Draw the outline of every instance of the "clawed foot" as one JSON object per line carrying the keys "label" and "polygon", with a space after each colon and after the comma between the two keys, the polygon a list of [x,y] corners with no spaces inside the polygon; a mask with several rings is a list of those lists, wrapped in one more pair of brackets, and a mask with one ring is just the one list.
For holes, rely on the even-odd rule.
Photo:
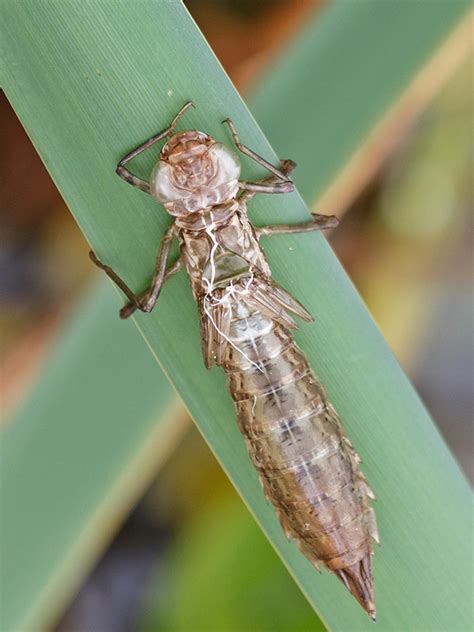
{"label": "clawed foot", "polygon": [[120,312],[120,316],[123,320],[129,317],[138,309],[143,312],[147,313],[151,312],[154,306],[155,302],[151,302],[150,299],[149,291],[147,290],[136,296],[136,301],[131,301],[121,308]]}
{"label": "clawed foot", "polygon": [[297,164],[295,162],[290,159],[285,159],[280,161],[280,168],[282,172],[286,175],[287,175],[296,168]]}
{"label": "clawed foot", "polygon": [[136,310],[138,306],[130,302],[124,306],[120,309],[119,314],[121,319],[126,319],[130,317]]}
{"label": "clawed foot", "polygon": [[150,309],[147,309],[148,296],[148,292],[143,292],[136,297],[136,301],[131,301],[121,308],[120,313],[120,318],[125,319],[129,318],[137,309],[144,312],[151,311]]}
{"label": "clawed foot", "polygon": [[322,229],[329,229],[336,228],[339,224],[339,220],[336,216],[332,215],[323,215],[313,212],[311,212],[312,217],[315,224],[320,224]]}

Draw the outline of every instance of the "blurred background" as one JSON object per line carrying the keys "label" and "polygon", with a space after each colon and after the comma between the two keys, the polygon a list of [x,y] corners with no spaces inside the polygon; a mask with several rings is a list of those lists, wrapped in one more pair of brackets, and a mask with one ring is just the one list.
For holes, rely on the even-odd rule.
{"label": "blurred background", "polygon": [[[472,451],[473,376],[472,333],[472,138],[470,134],[473,110],[472,57],[464,61],[422,112],[411,120],[391,143],[394,149],[347,209],[337,210],[342,219],[340,227],[330,237],[331,244],[357,287],[397,357],[417,389],[467,476],[473,480]],[[53,629],[62,632],[151,630],[179,631],[314,630],[314,614],[236,494],[191,422],[186,423],[166,463]],[[3,134],[1,173],[2,177],[1,325],[2,337],[2,405],[5,421],[15,411],[39,373],[64,318],[96,273],[88,259],[88,246],[2,92],[1,99]],[[189,0],[186,4],[230,76],[244,95],[254,86],[275,55],[323,4],[308,0],[229,1]],[[250,587],[247,573],[238,574],[250,556],[254,571]],[[27,174],[30,187],[23,186]]]}

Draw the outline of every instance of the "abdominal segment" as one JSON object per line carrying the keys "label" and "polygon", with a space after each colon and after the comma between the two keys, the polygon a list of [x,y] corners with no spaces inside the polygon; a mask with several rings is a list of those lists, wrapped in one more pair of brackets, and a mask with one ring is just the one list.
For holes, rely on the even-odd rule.
{"label": "abdominal segment", "polygon": [[244,300],[238,300],[233,304],[227,336],[229,341],[222,364],[226,370],[228,385],[236,406],[238,422],[267,498],[275,507],[278,517],[287,537],[295,538],[301,551],[317,567],[322,564],[335,573],[374,619],[375,615],[372,566],[373,546],[372,539],[378,540],[375,514],[369,503],[373,495],[359,467],[360,460],[345,434],[336,412],[328,400],[325,390],[310,368],[305,356],[295,343],[290,332],[283,324]]}

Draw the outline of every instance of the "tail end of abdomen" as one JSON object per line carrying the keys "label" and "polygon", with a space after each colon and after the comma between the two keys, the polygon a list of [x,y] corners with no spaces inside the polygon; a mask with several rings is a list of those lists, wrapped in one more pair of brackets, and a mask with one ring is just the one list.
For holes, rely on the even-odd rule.
{"label": "tail end of abdomen", "polygon": [[363,559],[350,566],[336,570],[335,573],[345,586],[353,595],[368,614],[374,622],[376,619],[376,614],[374,590],[373,569],[372,554],[368,554]]}
{"label": "tail end of abdomen", "polygon": [[374,621],[375,605],[373,574],[373,540],[378,541],[375,513],[370,504],[373,494],[359,467],[360,460],[345,434],[335,410],[329,402],[324,388],[310,369],[305,356],[295,343],[282,318],[277,319],[253,306],[244,306],[243,302],[234,309],[229,329],[230,341],[223,364],[227,374],[229,388],[236,405],[238,422],[245,437],[250,455],[258,471],[266,497],[274,505],[279,520],[287,536],[295,539],[303,554],[318,568],[322,564],[337,576]]}

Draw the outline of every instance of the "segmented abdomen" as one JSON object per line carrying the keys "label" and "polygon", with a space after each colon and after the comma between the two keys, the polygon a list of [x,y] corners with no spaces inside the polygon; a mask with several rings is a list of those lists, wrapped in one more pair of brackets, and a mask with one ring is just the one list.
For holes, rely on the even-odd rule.
{"label": "segmented abdomen", "polygon": [[295,343],[289,329],[242,300],[237,300],[233,305],[225,357],[222,363],[226,371],[229,388],[236,405],[238,422],[247,444],[250,455],[259,473],[265,494],[275,507],[280,521],[288,537],[294,537],[303,553],[316,567],[321,562],[338,576],[371,615],[374,611],[372,561],[373,549],[372,538],[378,539],[375,514],[369,503],[373,495],[359,467],[360,460],[346,436],[334,408],[328,401],[325,390],[311,370],[305,356]]}

